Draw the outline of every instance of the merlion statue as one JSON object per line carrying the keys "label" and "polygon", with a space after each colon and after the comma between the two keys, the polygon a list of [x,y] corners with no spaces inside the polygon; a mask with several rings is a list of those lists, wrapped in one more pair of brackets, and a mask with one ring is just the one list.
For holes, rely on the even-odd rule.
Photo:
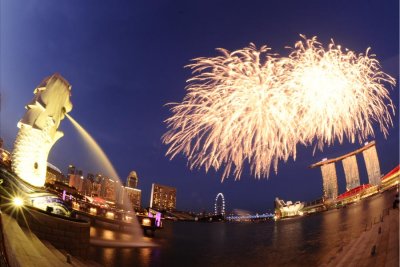
{"label": "merlion statue", "polygon": [[12,153],[12,169],[19,177],[32,185],[39,187],[43,186],[45,182],[48,154],[51,148],[56,141],[63,136],[62,132],[57,130],[66,113],[70,112],[72,108],[72,103],[70,102],[71,86],[60,74],[55,74],[45,79],[34,91],[35,95],[31,102],[26,106],[27,111],[23,117],[18,123],[19,131],[14,144],[14,149]]}

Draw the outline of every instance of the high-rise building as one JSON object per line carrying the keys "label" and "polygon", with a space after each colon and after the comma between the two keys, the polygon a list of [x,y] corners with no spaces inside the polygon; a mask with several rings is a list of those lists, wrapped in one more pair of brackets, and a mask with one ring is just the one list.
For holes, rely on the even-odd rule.
{"label": "high-rise building", "polygon": [[124,203],[125,188],[123,184],[119,183],[120,184],[116,186],[116,203],[119,205],[123,205]]}
{"label": "high-rise building", "polygon": [[153,183],[152,186],[150,205],[150,207],[155,209],[162,210],[175,210],[176,208],[176,188],[168,186]]}
{"label": "high-rise building", "polygon": [[45,183],[52,184],[54,184],[56,181],[63,182],[63,175],[59,169],[55,166],[49,163],[47,163],[47,165],[46,178]]}
{"label": "high-rise building", "polygon": [[92,186],[93,182],[90,179],[86,178],[84,179],[83,180],[82,191],[80,193],[87,196],[91,196],[92,194]]}
{"label": "high-rise building", "polygon": [[345,175],[346,181],[346,190],[348,191],[359,186],[360,186],[360,181],[358,167],[356,156],[357,155],[354,155],[347,157],[342,160],[342,163]]}
{"label": "high-rise building", "polygon": [[124,194],[126,194],[127,198],[130,202],[132,205],[133,209],[138,210],[140,210],[141,206],[141,190],[136,188],[124,187]]}
{"label": "high-rise building", "polygon": [[324,198],[327,199],[336,199],[338,195],[338,191],[337,178],[335,164],[334,162],[332,163],[326,164],[321,166],[321,169],[323,181],[323,188]]}
{"label": "high-rise building", "polygon": [[83,186],[83,181],[84,177],[80,175],[76,174],[69,174],[69,186],[74,187],[76,188],[78,192],[82,192]]}
{"label": "high-rise building", "polygon": [[101,183],[99,183],[96,181],[94,181],[92,185],[92,189],[91,194],[93,196],[100,197],[101,195]]}
{"label": "high-rise building", "polygon": [[75,174],[76,169],[74,165],[70,164],[68,167],[67,175],[74,174]]}
{"label": "high-rise building", "polygon": [[339,157],[332,159],[325,159],[310,166],[311,168],[320,167],[321,169],[323,181],[323,189],[324,199],[336,199],[338,196],[338,190],[337,177],[335,163],[339,161],[342,161],[346,182],[346,190],[350,190],[356,188],[360,185],[358,166],[356,156],[361,153],[363,154],[370,184],[375,185],[379,185],[381,176],[379,163],[375,141],[367,143],[362,147]]}
{"label": "high-rise building", "polygon": [[100,183],[102,183],[104,178],[101,174],[97,174],[95,178],[95,182],[102,184]]}
{"label": "high-rise building", "polygon": [[375,143],[372,144],[374,145],[369,145],[363,146],[365,147],[369,147],[363,151],[363,155],[365,162],[366,167],[369,181],[370,184],[375,185],[379,185],[381,182],[381,174],[379,161]]}
{"label": "high-rise building", "polygon": [[91,173],[88,173],[86,178],[92,182],[92,184],[95,180],[95,175]]}
{"label": "high-rise building", "polygon": [[102,182],[101,195],[104,199],[115,202],[116,200],[116,181],[115,181],[112,179],[104,177]]}
{"label": "high-rise building", "polygon": [[126,186],[132,188],[137,188],[138,186],[138,177],[136,172],[135,171],[131,171],[128,176],[126,182]]}

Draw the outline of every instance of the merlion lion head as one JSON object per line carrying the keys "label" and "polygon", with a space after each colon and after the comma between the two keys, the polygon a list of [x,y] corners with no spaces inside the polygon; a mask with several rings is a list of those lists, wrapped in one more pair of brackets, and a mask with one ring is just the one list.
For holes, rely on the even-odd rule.
{"label": "merlion lion head", "polygon": [[34,91],[35,96],[31,102],[25,107],[28,109],[24,117],[22,118],[21,123],[27,124],[37,129],[43,130],[50,127],[49,131],[52,137],[56,139],[60,138],[63,134],[57,131],[61,120],[64,119],[65,114],[72,110],[72,104],[70,100],[71,90],[71,86],[60,74],[56,73],[51,76],[44,79]]}

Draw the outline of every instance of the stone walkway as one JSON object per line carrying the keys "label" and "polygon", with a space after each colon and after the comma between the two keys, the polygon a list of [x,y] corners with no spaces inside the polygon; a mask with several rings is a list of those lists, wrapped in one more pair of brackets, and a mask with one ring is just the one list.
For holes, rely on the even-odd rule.
{"label": "stone walkway", "polygon": [[68,255],[65,251],[61,251],[54,248],[50,243],[39,240],[32,232],[25,228],[21,228],[17,222],[11,217],[4,213],[0,213],[2,221],[2,228],[4,236],[4,240],[7,257],[10,267],[16,267],[20,266],[22,267],[29,266],[52,267],[57,266],[64,267],[62,266],[69,267],[74,266],[78,267],[89,266],[101,266],[95,262],[84,261]]}
{"label": "stone walkway", "polygon": [[386,209],[379,219],[378,217],[375,222],[371,222],[366,228],[366,231],[362,233],[359,237],[355,239],[337,251],[333,251],[328,257],[329,258],[323,266],[362,266],[371,267],[369,266],[395,267],[399,267],[399,209]]}

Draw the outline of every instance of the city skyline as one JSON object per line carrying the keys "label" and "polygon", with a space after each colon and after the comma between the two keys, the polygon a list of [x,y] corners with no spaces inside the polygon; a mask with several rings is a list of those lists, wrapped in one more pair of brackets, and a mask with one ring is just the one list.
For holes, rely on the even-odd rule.
{"label": "city skyline", "polygon": [[[364,144],[343,142],[313,153],[314,147],[298,146],[297,161],[279,162],[279,174],[271,173],[269,179],[256,180],[251,176],[247,165],[239,182],[230,177],[221,184],[221,172],[188,169],[186,158],[180,155],[171,161],[165,155],[167,148],[161,141],[161,137],[166,131],[165,121],[171,114],[165,103],[182,101],[185,91],[186,81],[190,76],[190,70],[184,68],[194,57],[219,55],[214,48],[225,47],[230,50],[240,49],[252,42],[259,46],[266,44],[282,55],[287,51],[278,48],[296,41],[301,33],[310,37],[317,35],[324,44],[332,38],[344,47],[362,54],[369,46],[382,64],[382,69],[396,79],[397,85],[392,89],[388,88],[396,108],[394,123],[386,140],[375,124],[375,141],[382,174],[388,172],[399,163],[398,66],[399,59],[398,42],[399,37],[398,14],[398,2],[390,1],[383,5],[378,1],[364,2],[360,1],[333,3],[257,3],[241,6],[228,2],[212,3],[212,11],[204,4],[190,3],[169,3],[137,4],[85,3],[79,4],[64,2],[57,4],[47,1],[25,4],[21,1],[1,2],[1,106],[0,135],[4,140],[6,149],[11,150],[18,129],[16,125],[24,111],[24,106],[33,96],[33,90],[44,77],[59,71],[72,85],[71,100],[74,106],[70,114],[85,127],[105,151],[116,169],[123,183],[131,170],[136,170],[141,179],[142,199],[149,199],[151,183],[167,184],[179,190],[178,210],[212,210],[216,193],[223,192],[227,202],[227,211],[236,208],[253,211],[263,211],[272,207],[275,197],[295,201],[308,201],[322,197],[322,180],[320,170],[307,167],[323,158],[334,158],[360,148]],[[54,147],[48,160],[60,169],[75,161],[88,173],[102,172],[68,121],[64,120],[59,128],[66,133]],[[344,192],[346,187],[343,168],[336,165],[340,193]],[[359,162],[361,185],[369,180],[363,163]],[[307,20],[300,19],[307,15]]]}

